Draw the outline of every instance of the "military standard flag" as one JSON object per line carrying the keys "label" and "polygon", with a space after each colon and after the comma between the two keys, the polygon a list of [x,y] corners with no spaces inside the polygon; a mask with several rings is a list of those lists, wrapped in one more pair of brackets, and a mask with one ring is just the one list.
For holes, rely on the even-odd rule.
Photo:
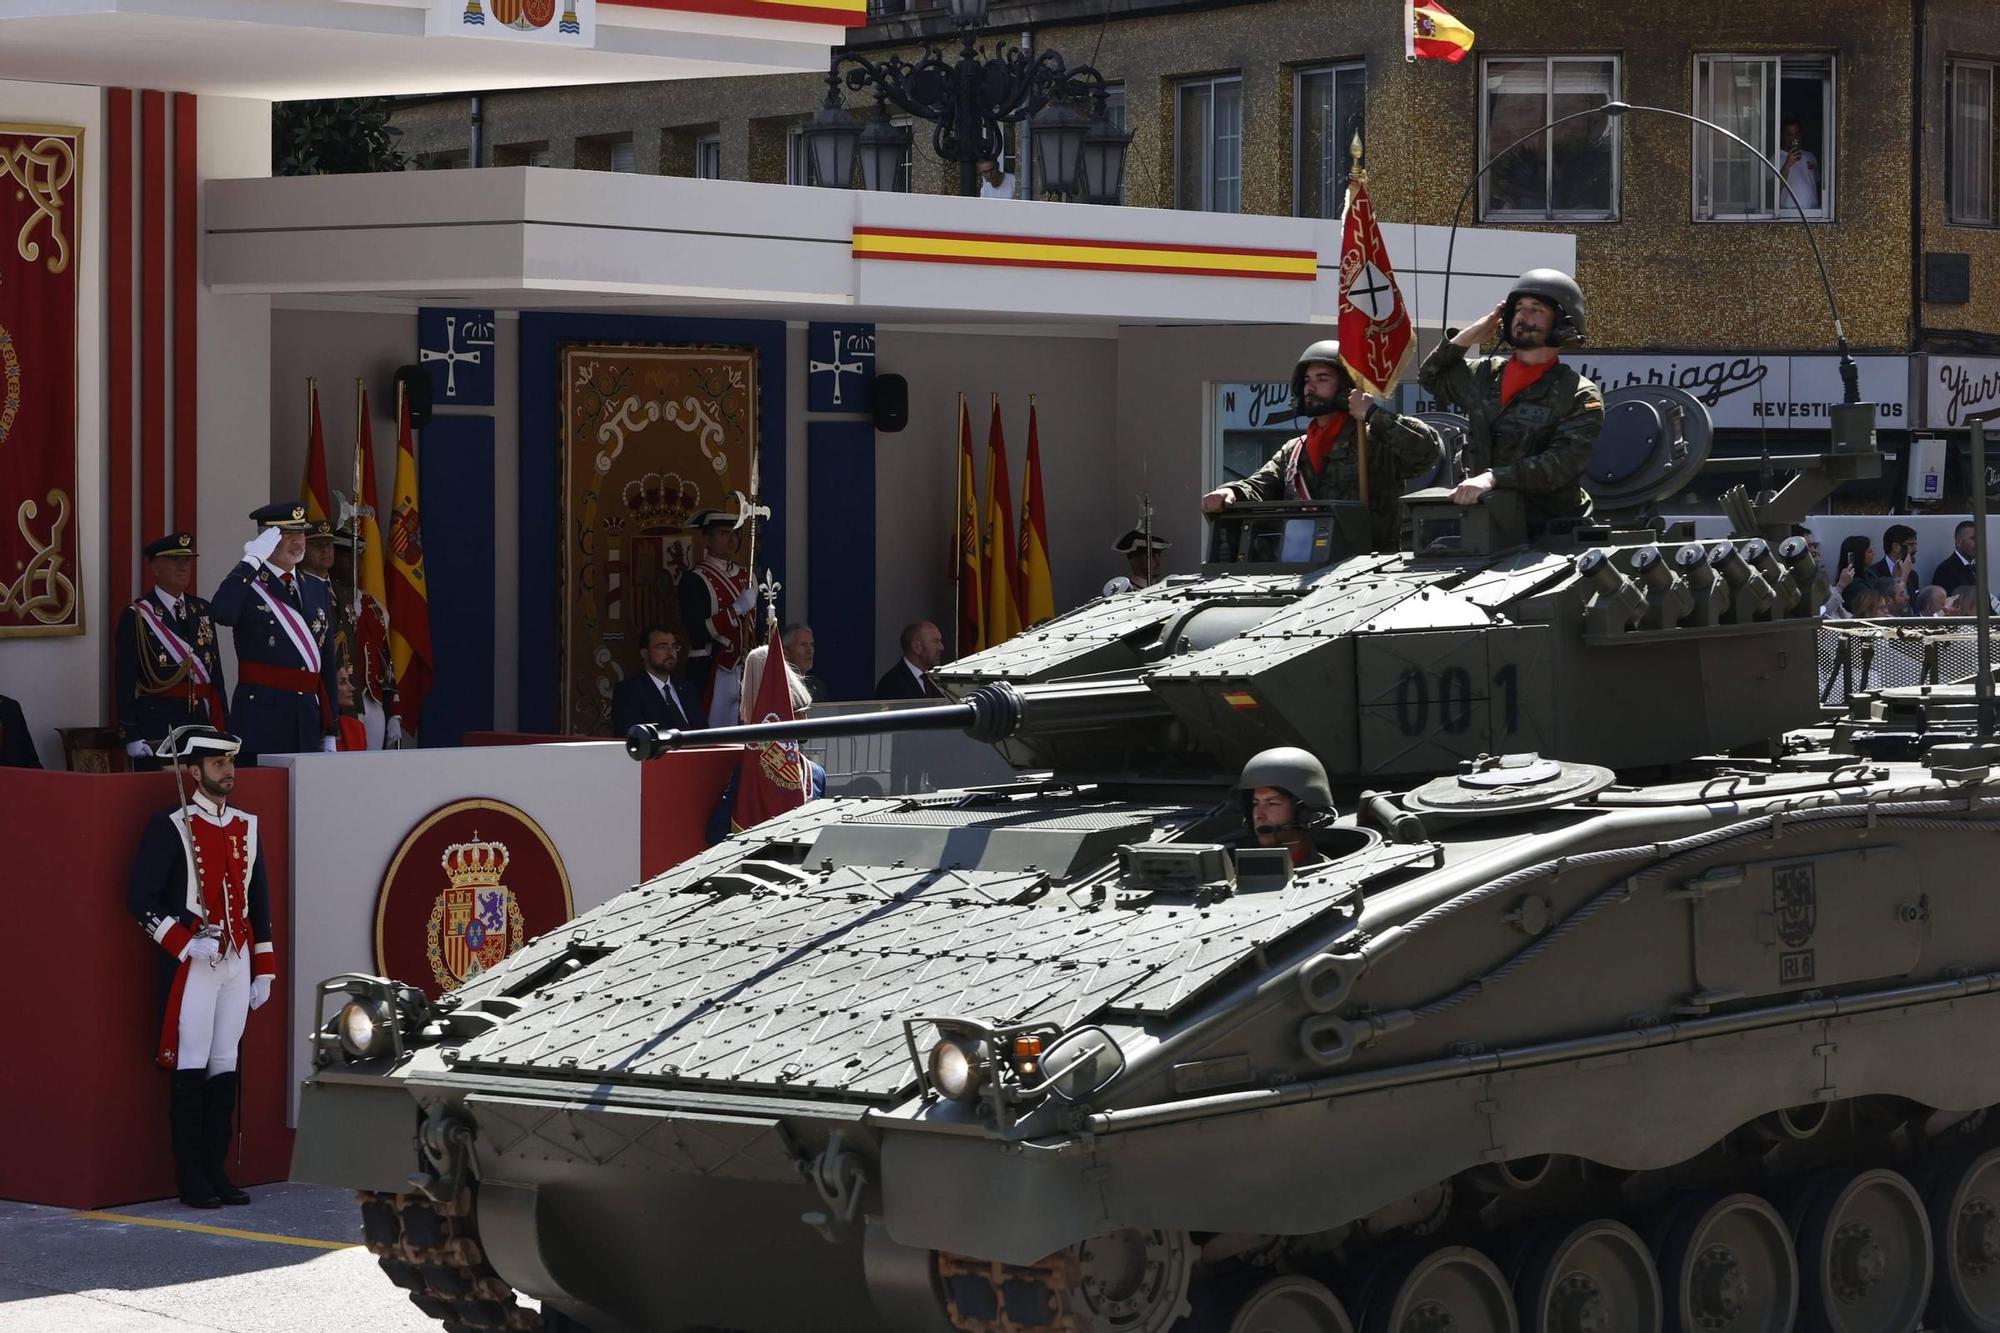
{"label": "military standard flag", "polygon": [[308,437],[305,470],[301,499],[306,509],[306,516],[315,521],[326,520],[332,517],[324,440],[316,379],[308,378]]}
{"label": "military standard flag", "polygon": [[387,600],[391,660],[397,685],[396,714],[406,730],[416,730],[423,702],[434,677],[427,588],[422,543],[417,468],[407,400],[398,386],[398,448],[389,536],[389,560]]}
{"label": "military standard flag", "polygon": [[959,659],[977,652],[984,646],[985,621],[980,558],[980,515],[976,487],[976,470],[967,401],[962,391],[959,395],[958,483],[950,574],[956,589],[957,617],[954,657]]}
{"label": "military standard flag", "polygon": [[[809,799],[807,762],[795,740],[774,740],[746,743],[742,753],[730,815],[731,832],[741,832],[786,811],[800,807]],[[747,720],[754,724],[793,721],[793,692],[778,626],[774,623],[761,668],[754,683]],[[757,663],[753,654],[747,666]]]}
{"label": "military standard flag", "polygon": [[1019,540],[1019,580],[1021,595],[1020,618],[1024,628],[1054,617],[1052,575],[1049,558],[1048,528],[1044,503],[1035,398],[1031,394]]}
{"label": "military standard flag", "polygon": [[1342,360],[1360,386],[1379,396],[1393,386],[1413,336],[1411,321],[1396,283],[1381,233],[1367,195],[1362,172],[1355,171],[1344,219],[1340,269],[1340,297],[1338,309],[1338,335]]}
{"label": "military standard flag", "polygon": [[1406,55],[1410,58],[1439,59],[1454,63],[1464,58],[1474,44],[1474,32],[1433,0],[1405,0]]}
{"label": "military standard flag", "polygon": [[1017,561],[1009,478],[998,394],[994,395],[990,422],[987,465],[987,503],[985,521],[984,562],[985,644],[990,648],[1016,635],[1021,627]]}

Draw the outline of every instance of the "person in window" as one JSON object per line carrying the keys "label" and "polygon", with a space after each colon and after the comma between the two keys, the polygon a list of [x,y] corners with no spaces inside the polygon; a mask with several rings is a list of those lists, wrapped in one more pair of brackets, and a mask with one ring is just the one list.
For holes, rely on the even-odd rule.
{"label": "person in window", "polygon": [[1804,147],[1801,122],[1787,119],[1781,127],[1780,168],[1792,194],[1780,200],[1780,211],[1792,211],[1792,196],[1796,196],[1797,206],[1811,213],[1819,209],[1821,193],[1819,160],[1815,154]]}
{"label": "person in window", "polygon": [[976,165],[979,182],[979,197],[1013,199],[1017,197],[1017,178],[1013,173],[1002,171],[997,160],[989,157],[980,159]]}

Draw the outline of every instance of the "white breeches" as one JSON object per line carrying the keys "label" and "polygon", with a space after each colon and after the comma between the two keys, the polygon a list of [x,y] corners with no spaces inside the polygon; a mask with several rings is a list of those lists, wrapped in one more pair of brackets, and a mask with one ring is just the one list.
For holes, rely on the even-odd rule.
{"label": "white breeches", "polygon": [[210,1075],[232,1072],[237,1068],[239,1047],[245,1028],[249,1006],[251,969],[249,953],[237,951],[208,962],[196,961],[189,966],[179,1013],[177,1069],[181,1070],[206,1069]]}
{"label": "white breeches", "polygon": [[740,724],[741,677],[733,670],[717,672],[714,678],[712,696],[708,714],[708,727],[734,726]]}

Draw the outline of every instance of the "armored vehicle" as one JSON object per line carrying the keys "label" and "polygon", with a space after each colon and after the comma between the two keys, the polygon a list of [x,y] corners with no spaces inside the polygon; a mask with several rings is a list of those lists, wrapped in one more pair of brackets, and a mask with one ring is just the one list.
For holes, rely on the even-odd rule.
{"label": "armored vehicle", "polygon": [[[452,1328],[1018,1333],[1653,1333],[2000,1329],[2000,934],[2000,902],[1978,875],[2000,822],[2000,793],[1954,687],[1857,696],[1836,729],[1817,706],[1814,638],[1825,578],[1788,524],[1835,481],[1879,469],[1869,405],[1838,409],[1834,440],[1782,492],[1731,497],[1732,536],[1704,541],[1651,515],[1706,453],[1706,414],[1691,398],[1665,389],[1617,396],[1591,473],[1597,516],[1531,533],[1504,491],[1460,509],[1443,489],[1408,496],[1402,549],[1365,550],[1366,525],[1338,504],[1237,505],[1212,518],[1202,572],[1089,604],[939,673],[951,701],[883,718],[773,724],[700,738],[787,741],[855,726],[960,727],[1005,751],[1017,781],[905,798],[821,801],[757,826],[577,919],[435,1004],[395,980],[350,976],[325,982],[317,1070],[302,1092],[295,1177],[359,1189],[369,1246],[417,1304]],[[1239,771],[1273,746],[1309,751],[1334,797],[1302,862],[1246,839]],[[685,738],[641,730],[630,746],[642,758]]]}

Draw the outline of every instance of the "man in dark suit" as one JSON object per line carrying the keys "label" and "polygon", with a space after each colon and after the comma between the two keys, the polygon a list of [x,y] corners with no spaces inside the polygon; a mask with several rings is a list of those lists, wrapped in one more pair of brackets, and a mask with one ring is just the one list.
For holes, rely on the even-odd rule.
{"label": "man in dark suit", "polygon": [[19,703],[10,697],[0,695],[0,766],[42,769],[42,765]]}
{"label": "man in dark suit", "polygon": [[650,724],[685,730],[701,729],[706,722],[694,697],[673,676],[681,660],[682,647],[677,633],[662,626],[649,626],[642,635],[641,673],[619,681],[612,692],[611,715],[613,734],[621,737],[635,725]]}
{"label": "man in dark suit", "polygon": [[1915,567],[1918,548],[1917,534],[1910,526],[1898,523],[1888,527],[1883,534],[1883,556],[1868,572],[1878,578],[1902,582],[1908,594],[1914,595],[1920,587]]}
{"label": "man in dark suit", "polygon": [[224,579],[209,602],[212,621],[232,626],[239,678],[227,713],[245,756],[336,749],[336,712],[338,656],[333,646],[334,614],[327,583],[299,572],[310,527],[303,504],[284,502],[261,507],[249,516],[261,529],[243,548],[243,558]]}
{"label": "man in dark suit", "polygon": [[874,698],[879,700],[941,698],[941,692],[929,677],[943,659],[943,640],[939,629],[933,622],[919,621],[905,626],[900,636],[901,657],[878,681]]}
{"label": "man in dark suit", "polygon": [[1954,550],[1939,563],[1933,573],[1931,582],[1941,588],[1948,594],[1954,592],[1961,586],[1976,582],[1975,560],[1977,543],[1975,524],[1970,520],[1959,522],[1954,531]]}
{"label": "man in dark suit", "polygon": [[190,532],[171,532],[145,545],[152,586],[121,613],[114,635],[117,690],[116,707],[119,736],[134,770],[153,770],[162,766],[155,752],[171,728],[188,725],[225,726],[225,686],[216,633],[210,621],[207,602],[189,592],[197,552]]}

